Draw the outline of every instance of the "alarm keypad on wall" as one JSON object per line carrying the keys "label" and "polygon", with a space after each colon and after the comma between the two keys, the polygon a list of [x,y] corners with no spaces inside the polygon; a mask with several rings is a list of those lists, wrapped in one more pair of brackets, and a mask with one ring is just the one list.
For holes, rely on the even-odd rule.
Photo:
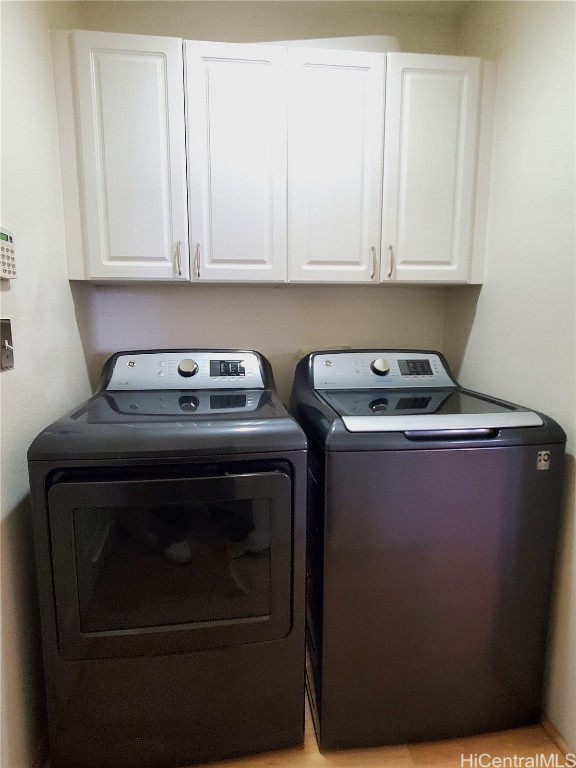
{"label": "alarm keypad on wall", "polygon": [[3,279],[12,279],[16,277],[16,262],[14,242],[12,234],[4,228],[0,228],[0,277]]}

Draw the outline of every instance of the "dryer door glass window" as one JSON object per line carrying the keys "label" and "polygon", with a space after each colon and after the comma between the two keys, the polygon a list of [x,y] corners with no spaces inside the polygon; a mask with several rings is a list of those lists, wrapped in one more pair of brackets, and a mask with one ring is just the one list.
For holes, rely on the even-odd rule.
{"label": "dryer door glass window", "polygon": [[271,499],[265,499],[200,501],[187,503],[81,508],[74,509],[74,535],[81,632],[93,632],[190,623],[268,617],[271,612]]}
{"label": "dryer door glass window", "polygon": [[249,642],[283,636],[289,631],[291,604],[291,479],[278,471],[238,475],[134,481],[60,483],[50,489],[49,494],[55,587],[61,652],[67,657],[130,655],[134,653],[217,646],[239,641]]}

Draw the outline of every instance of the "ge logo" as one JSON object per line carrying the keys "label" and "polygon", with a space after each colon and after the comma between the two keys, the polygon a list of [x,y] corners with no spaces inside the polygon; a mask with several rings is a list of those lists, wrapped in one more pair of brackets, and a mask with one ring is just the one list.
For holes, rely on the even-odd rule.
{"label": "ge logo", "polygon": [[551,453],[547,450],[539,451],[537,457],[537,470],[548,470],[550,466]]}
{"label": "ge logo", "polygon": [[128,363],[127,361],[127,366],[131,368],[135,367],[135,361],[129,361]]}

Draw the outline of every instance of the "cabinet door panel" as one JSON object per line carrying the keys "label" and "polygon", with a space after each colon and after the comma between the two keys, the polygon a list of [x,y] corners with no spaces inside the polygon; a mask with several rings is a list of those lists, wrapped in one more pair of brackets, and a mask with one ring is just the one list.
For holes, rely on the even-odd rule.
{"label": "cabinet door panel", "polygon": [[383,279],[467,282],[469,278],[471,252],[477,144],[480,61],[476,59],[410,54],[390,54],[388,58],[384,169],[384,208],[382,250],[388,263],[383,265]]}
{"label": "cabinet door panel", "polygon": [[72,38],[75,59],[81,141],[81,156],[84,196],[83,215],[88,274],[89,278],[188,278],[188,268],[185,155],[181,41],[177,39],[74,31]]}
{"label": "cabinet door panel", "polygon": [[226,281],[241,280],[285,281],[286,260],[286,53],[282,47],[186,42],[186,79],[190,206],[190,241],[195,251],[193,279]]}
{"label": "cabinet door panel", "polygon": [[289,280],[294,281],[322,281],[369,282],[376,278],[380,236],[383,107],[384,103],[384,55],[376,54],[310,49],[290,49],[289,57]]}

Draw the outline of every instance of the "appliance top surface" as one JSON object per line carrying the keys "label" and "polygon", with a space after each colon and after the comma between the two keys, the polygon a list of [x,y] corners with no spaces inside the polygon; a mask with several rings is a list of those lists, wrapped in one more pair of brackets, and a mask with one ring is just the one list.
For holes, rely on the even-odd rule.
{"label": "appliance top surface", "polygon": [[269,363],[259,353],[231,350],[171,350],[161,351],[118,353],[105,363],[96,395],[43,430],[30,447],[28,457],[32,460],[123,458],[205,455],[218,453],[235,454],[306,449],[306,440],[302,431],[285,409],[276,392]]}
{"label": "appliance top surface", "polygon": [[95,396],[67,417],[77,423],[100,425],[127,424],[133,429],[143,425],[177,424],[190,429],[200,424],[223,422],[224,430],[233,428],[234,423],[259,422],[263,420],[284,418],[288,415],[272,390],[229,389],[225,390],[164,390],[104,391]]}
{"label": "appliance top surface", "polygon": [[320,408],[325,425],[330,412],[341,422],[348,433],[411,433],[466,432],[542,426],[544,422],[539,414],[516,405],[462,389],[453,377],[443,356],[436,351],[373,349],[369,350],[342,350],[312,353],[303,362],[295,391],[298,397],[316,398],[329,406],[329,411]]}
{"label": "appliance top surface", "polygon": [[196,424],[221,421],[229,425],[235,422],[244,422],[283,418],[288,415],[271,390],[228,389],[224,390],[162,390],[104,391],[95,396],[75,411],[69,418],[78,423],[101,425],[124,424],[134,428],[146,424],[168,424],[175,423],[192,428]]}

